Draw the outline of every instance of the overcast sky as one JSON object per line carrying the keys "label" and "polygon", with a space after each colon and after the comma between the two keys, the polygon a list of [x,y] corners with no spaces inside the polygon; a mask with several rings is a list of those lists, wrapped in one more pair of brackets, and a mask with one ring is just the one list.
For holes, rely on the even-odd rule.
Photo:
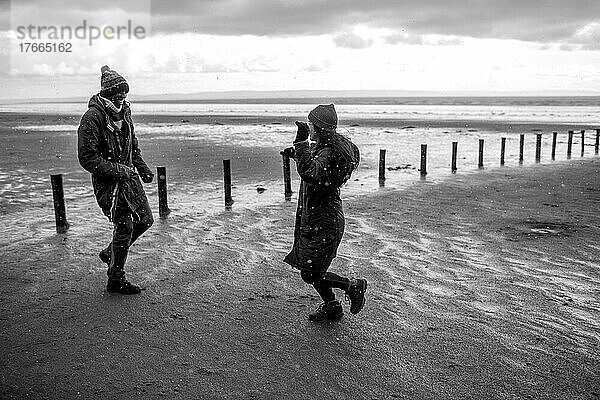
{"label": "overcast sky", "polygon": [[[106,63],[127,78],[134,93],[143,94],[243,90],[287,90],[302,89],[347,90],[364,89],[425,90],[438,92],[473,91],[600,91],[600,0],[594,0],[320,0],[210,0],[204,1],[98,0],[0,0],[0,40],[3,44],[0,67],[1,98],[83,96],[97,91],[100,67]],[[23,53],[20,45],[34,40],[19,35],[18,26],[80,26],[84,22],[102,28],[131,24],[144,28],[144,38],[96,39],[90,46],[89,39],[59,40],[44,38],[45,43],[72,43],[71,53]]]}

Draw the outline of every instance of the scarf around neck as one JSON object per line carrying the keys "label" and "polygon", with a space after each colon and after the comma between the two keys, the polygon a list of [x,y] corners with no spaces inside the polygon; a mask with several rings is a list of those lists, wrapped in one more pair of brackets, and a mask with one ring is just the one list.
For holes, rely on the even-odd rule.
{"label": "scarf around neck", "polygon": [[117,108],[112,101],[101,96],[98,96],[103,102],[107,112],[108,112],[111,117],[115,120],[120,120],[123,118],[122,114],[123,108],[123,104],[121,104],[121,106]]}

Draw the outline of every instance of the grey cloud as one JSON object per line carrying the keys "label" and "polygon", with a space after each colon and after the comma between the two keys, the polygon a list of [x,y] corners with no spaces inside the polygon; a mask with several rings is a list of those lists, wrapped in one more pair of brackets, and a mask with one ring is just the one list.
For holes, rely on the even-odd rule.
{"label": "grey cloud", "polygon": [[84,19],[90,24],[91,17],[97,25],[104,24],[110,25],[115,24],[122,24],[123,20],[115,21],[114,16],[119,9],[122,15],[130,15],[133,23],[142,16],[144,20],[151,21],[151,0],[129,0],[125,1],[113,0],[98,1],[94,0],[12,0],[0,8],[0,16],[8,13],[10,27],[10,17],[18,17],[17,19],[13,18],[13,22],[25,26],[29,24],[37,26],[81,26]]}
{"label": "grey cloud", "polygon": [[145,57],[146,64],[151,65],[153,72],[160,72],[171,73],[175,72],[194,73],[219,73],[236,72],[236,70],[228,66],[221,63],[208,61],[202,57],[192,54],[187,54],[183,57],[172,55],[166,60],[162,62],[158,62],[154,54],[150,54]]}
{"label": "grey cloud", "polygon": [[581,45],[581,50],[592,50],[596,51],[600,50],[600,43],[596,43],[598,42],[594,43],[590,43]]}
{"label": "grey cloud", "polygon": [[396,44],[401,43],[415,45],[420,45],[424,43],[421,35],[417,35],[405,33],[395,33],[390,35],[389,35],[384,38],[386,43],[395,45]]}
{"label": "grey cloud", "polygon": [[[600,0],[430,0],[426,2],[419,0],[346,0],[342,2],[327,0],[181,0],[176,2],[169,0],[151,0],[152,32],[191,32],[222,35],[241,35],[278,36],[315,34],[329,34],[342,31],[349,31],[356,24],[408,32],[414,35],[437,34],[486,38],[506,38],[549,43],[569,40],[578,29],[600,17]],[[132,12],[143,12],[140,1],[92,0],[81,0],[76,7],[48,6],[48,4],[63,4],[57,1],[39,0],[19,0],[20,3],[33,4],[43,8],[49,19],[54,15],[77,21],[77,15],[83,11],[98,10],[116,4]]]}
{"label": "grey cloud", "polygon": [[576,46],[572,44],[563,44],[559,46],[559,49],[562,51],[573,51],[577,49],[577,46]]}
{"label": "grey cloud", "polygon": [[336,35],[333,39],[334,43],[339,47],[353,49],[361,49],[370,47],[373,43],[373,39],[366,39],[360,36],[353,33],[344,33]]}
{"label": "grey cloud", "polygon": [[402,30],[418,35],[431,34],[493,38],[507,38],[531,41],[548,42],[568,39],[579,28],[600,16],[600,0],[504,0],[500,1],[494,0],[430,0],[426,2],[419,0],[349,0],[342,2],[323,0],[292,1],[288,0],[257,0],[242,2],[238,0],[194,1],[190,0],[178,2],[176,7],[166,0],[153,0],[153,27],[159,31],[191,31],[230,35],[243,34],[266,35],[289,35],[329,33],[348,29],[355,24]]}
{"label": "grey cloud", "polygon": [[568,45],[579,45],[580,48],[584,50],[600,50],[600,22],[589,25],[585,29],[578,32],[568,41]]}
{"label": "grey cloud", "polygon": [[435,44],[437,45],[444,46],[454,46],[459,45],[463,43],[463,41],[458,38],[453,38],[451,39],[442,39],[438,40]]}
{"label": "grey cloud", "polygon": [[420,45],[443,46],[449,46],[458,45],[463,42],[459,38],[443,39],[432,39],[426,38],[422,35],[411,34],[405,33],[400,33],[398,32],[384,37],[385,43],[394,45],[400,43],[412,45]]}

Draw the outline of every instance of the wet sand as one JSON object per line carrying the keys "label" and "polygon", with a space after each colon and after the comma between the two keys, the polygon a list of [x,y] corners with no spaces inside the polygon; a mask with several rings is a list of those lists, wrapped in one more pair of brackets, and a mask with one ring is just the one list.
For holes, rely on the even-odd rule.
{"label": "wet sand", "polygon": [[[591,130],[598,127],[585,124],[571,124],[567,125],[541,122],[508,122],[488,120],[474,120],[465,118],[464,120],[422,120],[414,119],[404,120],[396,118],[383,119],[379,118],[372,118],[350,119],[345,118],[340,121],[341,126],[355,126],[393,128],[398,128],[410,126],[421,127],[466,128],[485,130],[500,130],[510,133],[528,133],[536,131],[544,132],[561,131],[568,129],[578,130],[585,129]],[[271,124],[286,125],[293,128],[295,119],[305,118],[305,115],[292,116],[276,115],[263,116],[247,115],[167,115],[163,114],[159,115],[140,114],[132,111],[135,123],[165,123],[180,124],[184,123],[197,124],[225,124],[230,125]],[[22,125],[33,124],[78,124],[86,106],[82,106],[81,111],[76,114],[45,114],[6,112],[0,113],[0,122],[7,121],[19,121]]]}
{"label": "wet sand", "polygon": [[68,234],[53,234],[53,221],[46,202],[38,208],[22,207],[4,215],[2,221],[19,220],[2,239],[3,274],[0,280],[0,398],[149,398],[304,399],[308,398],[413,399],[594,399],[600,397],[600,249],[599,242],[600,161],[593,158],[529,166],[498,168],[471,174],[458,174],[442,182],[416,181],[402,189],[383,188],[375,193],[346,199],[347,231],[332,270],[366,277],[370,283],[365,310],[357,316],[347,315],[338,322],[314,324],[305,315],[319,302],[316,296],[282,260],[292,242],[295,202],[278,201],[270,205],[209,213],[200,208],[183,207],[155,225],[132,249],[127,269],[132,280],[148,288],[140,296],[128,297],[105,294],[105,266],[96,258],[97,251],[109,240],[110,228],[91,199],[79,201]]}
{"label": "wet sand", "polygon": [[[222,159],[231,159],[234,195],[238,206],[263,206],[281,201],[283,189],[280,149],[290,145],[294,135],[293,117],[206,116],[202,117],[167,115],[156,116],[135,115],[138,139],[145,160],[153,169],[159,165],[166,166],[171,204],[183,211],[210,212],[223,209]],[[519,133],[526,134],[525,149],[525,164],[533,163],[536,133],[544,133],[542,163],[549,162],[551,131],[561,132],[558,138],[557,160],[565,160],[567,129],[586,130],[586,157],[593,157],[595,133],[590,126],[569,126],[530,123],[520,124],[474,121],[457,121],[345,120],[342,131],[351,137],[361,149],[361,163],[352,183],[345,192],[351,196],[372,192],[376,186],[380,148],[388,148],[386,164],[390,169],[386,174],[390,186],[401,187],[419,179],[420,144],[428,144],[428,179],[439,181],[449,177],[451,141],[459,141],[458,165],[459,173],[476,172],[478,139],[485,138],[485,166],[493,168],[499,165],[500,136],[506,136],[506,165],[516,165],[518,159]],[[70,115],[0,113],[0,145],[5,151],[0,163],[0,218],[0,222],[12,223],[12,213],[36,207],[43,208],[51,204],[50,174],[63,173],[68,209],[76,214],[94,206],[89,174],[78,165],[76,150],[77,144],[76,130],[80,116]],[[156,204],[156,184],[146,185],[151,204]],[[573,144],[573,157],[579,157],[580,135],[576,133]],[[298,180],[292,164],[293,187],[298,187]],[[265,188],[264,192],[257,192],[257,188]]]}

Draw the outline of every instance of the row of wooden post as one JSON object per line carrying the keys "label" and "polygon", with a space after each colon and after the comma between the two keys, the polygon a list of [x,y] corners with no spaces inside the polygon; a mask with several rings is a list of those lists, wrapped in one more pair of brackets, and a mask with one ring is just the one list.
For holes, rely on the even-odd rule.
{"label": "row of wooden post", "polygon": [[[69,226],[66,216],[62,174],[52,175],[51,176],[56,225],[57,233],[63,233],[67,231]],[[160,165],[157,169],[158,199],[159,203],[159,216],[163,218],[167,217],[171,211],[168,206],[166,167]],[[230,160],[223,160],[224,186],[224,199],[226,208],[230,208],[234,202],[232,195],[231,165]],[[292,195],[290,164],[289,156],[283,154],[284,195],[286,200],[290,200]],[[385,182],[386,158],[386,150],[381,148],[379,156],[379,182],[382,186]],[[427,144],[421,144],[421,151],[420,176],[427,176]],[[457,169],[457,154],[458,142],[452,142],[451,172],[455,173]],[[484,140],[479,138],[479,154],[478,165],[480,169],[484,167]],[[535,159],[538,163],[541,158],[541,146],[542,134],[537,134]],[[574,131],[568,131],[567,157],[571,158]],[[504,165],[505,155],[506,138],[502,137],[501,142],[500,165]],[[555,159],[557,139],[558,132],[553,132],[551,159]],[[520,134],[519,163],[523,163],[524,134]],[[600,129],[596,129],[595,154],[599,154],[600,136]],[[581,131],[581,155],[584,156],[585,136],[585,131]]]}
{"label": "row of wooden post", "polygon": [[[66,209],[64,197],[63,180],[61,174],[51,175],[56,225],[56,229],[58,233],[65,233],[69,227],[66,216]],[[166,167],[160,165],[157,169],[158,196],[159,204],[159,214],[160,218],[165,218],[172,212],[168,206]],[[233,205],[234,201],[232,195],[231,165],[230,160],[223,160],[224,184],[224,193],[225,205],[228,209]],[[287,156],[283,156],[283,166],[285,186],[285,196],[286,200],[290,200],[292,195],[290,169],[290,158]]]}
{"label": "row of wooden post", "polygon": [[[382,186],[386,180],[385,176],[386,164],[385,162],[386,154],[386,149],[381,149],[379,156],[379,182]],[[427,175],[427,144],[421,144],[421,150],[420,175],[423,176]],[[457,172],[457,156],[458,142],[452,142],[451,173]],[[535,160],[538,164],[541,160],[542,134],[536,134],[536,145]],[[484,139],[479,139],[478,165],[479,169],[484,167]],[[519,164],[522,164],[524,159],[524,145],[525,135],[521,133],[519,144]],[[506,137],[501,137],[500,161],[500,165],[505,165]],[[574,131],[568,131],[567,152],[567,158],[570,159],[572,154],[572,147]],[[551,159],[555,160],[558,133],[553,131]],[[600,140],[600,129],[596,129],[595,154],[599,154]],[[585,150],[585,131],[581,130],[581,156],[584,156]]]}

